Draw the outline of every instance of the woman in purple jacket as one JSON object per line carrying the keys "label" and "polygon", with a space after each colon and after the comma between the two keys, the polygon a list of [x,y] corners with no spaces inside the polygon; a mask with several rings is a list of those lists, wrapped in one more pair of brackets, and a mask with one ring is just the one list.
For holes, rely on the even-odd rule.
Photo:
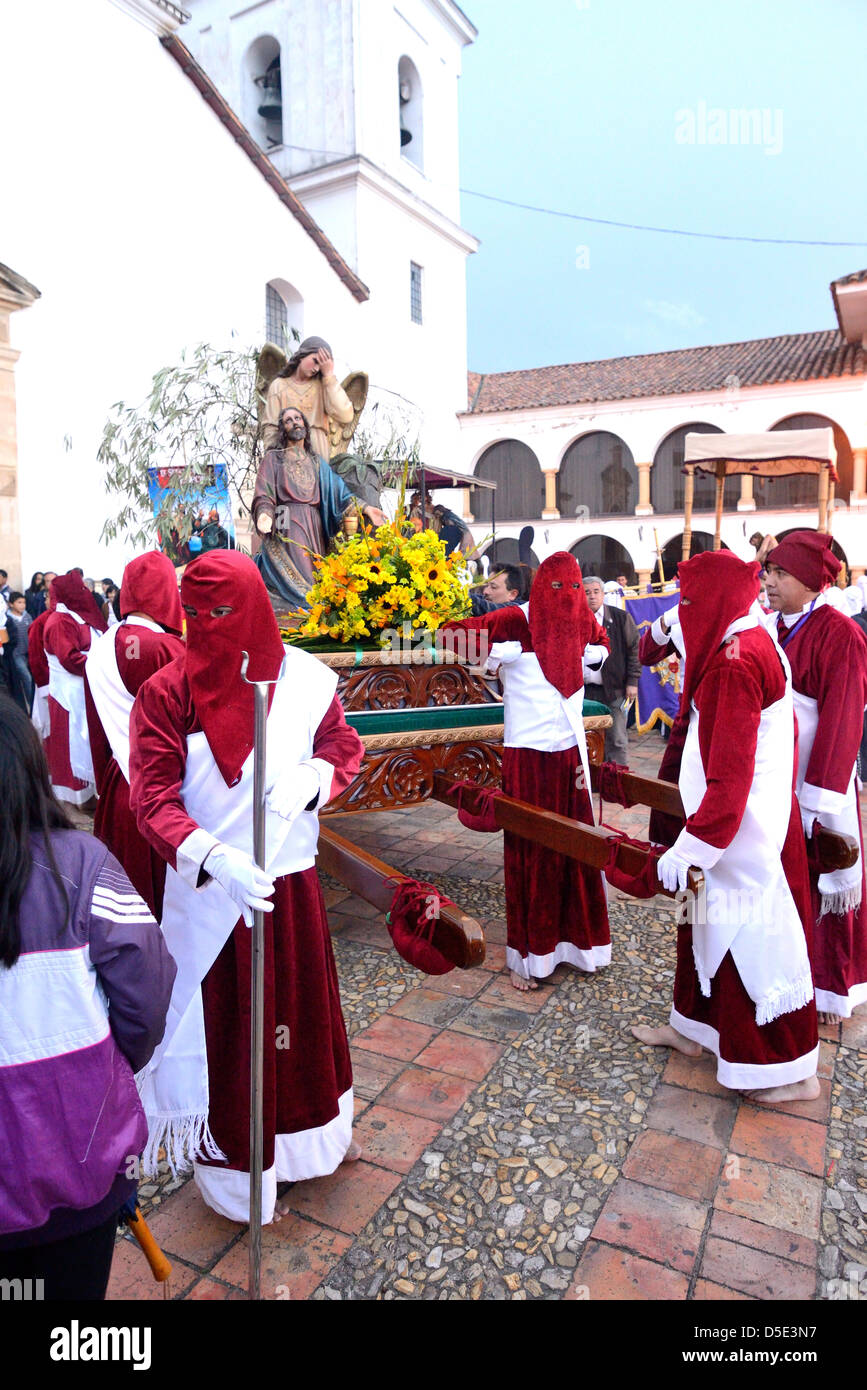
{"label": "woman in purple jacket", "polygon": [[40,741],[24,711],[0,693],[0,1146],[0,1278],[42,1280],[45,1299],[102,1300],[108,1283],[119,1211],[136,1188],[137,1160],[148,1132],[134,1079],[161,1040],[176,969],[156,922],[113,856],[92,836],[75,830],[52,794]]}

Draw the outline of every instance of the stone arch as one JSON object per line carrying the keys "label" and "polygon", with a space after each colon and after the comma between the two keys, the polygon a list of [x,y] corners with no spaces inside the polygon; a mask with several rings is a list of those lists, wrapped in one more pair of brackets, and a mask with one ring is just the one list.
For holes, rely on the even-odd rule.
{"label": "stone arch", "polygon": [[[677,574],[677,565],[682,560],[683,532],[669,539],[662,548],[663,569],[666,580],[676,579]],[[691,536],[690,557],[713,549],[713,533],[693,530]],[[655,582],[659,576],[657,563],[652,574],[652,578]],[[720,542],[723,550],[730,549],[724,542]]]}
{"label": "stone arch", "polygon": [[[753,492],[757,509],[786,509],[794,506],[817,507],[818,485],[816,474],[796,474],[777,478],[754,477]],[[847,501],[853,486],[853,464],[852,449],[847,435],[835,421],[823,415],[811,413],[800,413],[786,416],[771,427],[772,431],[832,427],[834,435],[834,442],[837,453],[837,469],[839,481],[836,486],[836,497]]]}
{"label": "stone arch", "polygon": [[557,504],[562,519],[578,516],[584,518],[613,515],[633,515],[638,498],[638,472],[631,449],[620,436],[608,431],[592,431],[573,441],[564,452],[557,478]]}
{"label": "stone arch", "polygon": [[617,579],[619,575],[625,574],[630,586],[637,582],[637,572],[630,553],[621,542],[609,536],[599,533],[595,533],[582,538],[571,546],[570,552],[578,561],[583,575],[597,575],[606,582]]}
{"label": "stone arch", "polygon": [[[700,421],[685,424],[669,432],[657,447],[651,471],[651,498],[655,513],[683,513],[686,476],[684,470],[685,438],[688,433],[723,433],[719,426]],[[695,477],[693,511],[713,511],[715,504],[715,479],[713,474],[696,470]],[[740,497],[740,480],[738,476],[732,476],[726,480],[724,488],[724,507],[735,507]]]}
{"label": "stone arch", "polygon": [[[475,476],[497,484],[495,514],[497,522],[541,520],[544,506],[545,489],[544,478],[537,456],[529,446],[516,439],[506,439],[489,446],[481,455],[474,470]],[[471,493],[470,511],[478,523],[490,523],[492,519],[492,495],[490,489],[474,488]]]}

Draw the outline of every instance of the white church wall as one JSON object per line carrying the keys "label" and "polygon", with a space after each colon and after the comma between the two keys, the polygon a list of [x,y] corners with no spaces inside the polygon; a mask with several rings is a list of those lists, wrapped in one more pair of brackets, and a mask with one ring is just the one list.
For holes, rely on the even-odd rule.
{"label": "white church wall", "polygon": [[[0,97],[0,122],[7,133],[3,155],[3,259],[40,287],[42,299],[13,322],[13,344],[22,353],[17,367],[19,476],[24,569],[83,567],[88,574],[118,573],[128,555],[122,543],[106,548],[98,541],[103,520],[116,504],[105,496],[96,452],[110,407],[119,400],[137,404],[146,397],[153,373],[195,343],[253,345],[263,338],[266,282],[283,277],[304,295],[306,329],[335,339],[339,371],[364,361],[359,306],[309,237],[213,115],[155,35],[105,0],[43,0],[38,7],[22,2],[4,11],[4,42],[23,60],[9,64]],[[52,103],[33,103],[33,53],[39,53],[40,82]]]}

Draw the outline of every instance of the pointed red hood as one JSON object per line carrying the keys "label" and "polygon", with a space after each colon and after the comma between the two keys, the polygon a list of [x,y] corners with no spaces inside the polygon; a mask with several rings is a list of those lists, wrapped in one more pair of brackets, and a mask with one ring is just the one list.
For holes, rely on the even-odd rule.
{"label": "pointed red hood", "polygon": [[167,631],[180,636],[183,630],[183,616],[175,570],[168,557],[159,551],[154,550],[137,557],[127,564],[123,574],[120,597],[121,616],[125,618],[132,613],[141,613],[158,623]]}
{"label": "pointed red hood", "polygon": [[71,571],[52,581],[50,596],[55,607],[62,603],[67,609],[80,617],[91,627],[99,631],[106,631],[107,623],[94,596],[84,583],[77,571]]}
{"label": "pointed red hood", "polygon": [[580,567],[575,557],[567,552],[557,552],[542,562],[533,581],[529,603],[529,623],[533,647],[546,680],[567,700],[584,685],[583,658],[585,646],[592,641],[607,647],[607,636],[590,609],[583,586]]}
{"label": "pointed red hood", "polygon": [[[239,551],[213,550],[190,562],[181,581],[181,601],[186,614],[187,640],[185,666],[196,711],[224,781],[230,786],[235,784],[253,747],[254,719],[254,691],[241,677],[242,652],[249,652],[248,680],[277,680],[284,657],[283,643],[267,591],[255,564]],[[229,614],[214,617],[213,609],[230,608]],[[274,689],[269,691],[269,710]]]}
{"label": "pointed red hood", "polygon": [[680,599],[678,614],[683,634],[685,653],[685,680],[681,704],[681,711],[688,711],[691,700],[710,661],[722,644],[725,632],[736,619],[746,615],[758,596],[760,567],[756,561],[743,562],[729,551],[707,551],[678,564]]}

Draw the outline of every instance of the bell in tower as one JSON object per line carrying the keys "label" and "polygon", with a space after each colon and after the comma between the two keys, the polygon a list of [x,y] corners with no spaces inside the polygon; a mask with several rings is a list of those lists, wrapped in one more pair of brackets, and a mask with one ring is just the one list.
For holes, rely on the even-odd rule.
{"label": "bell in tower", "polygon": [[269,65],[266,72],[255,79],[257,85],[263,89],[262,103],[258,106],[258,115],[268,122],[282,123],[282,91],[280,58],[278,54]]}

